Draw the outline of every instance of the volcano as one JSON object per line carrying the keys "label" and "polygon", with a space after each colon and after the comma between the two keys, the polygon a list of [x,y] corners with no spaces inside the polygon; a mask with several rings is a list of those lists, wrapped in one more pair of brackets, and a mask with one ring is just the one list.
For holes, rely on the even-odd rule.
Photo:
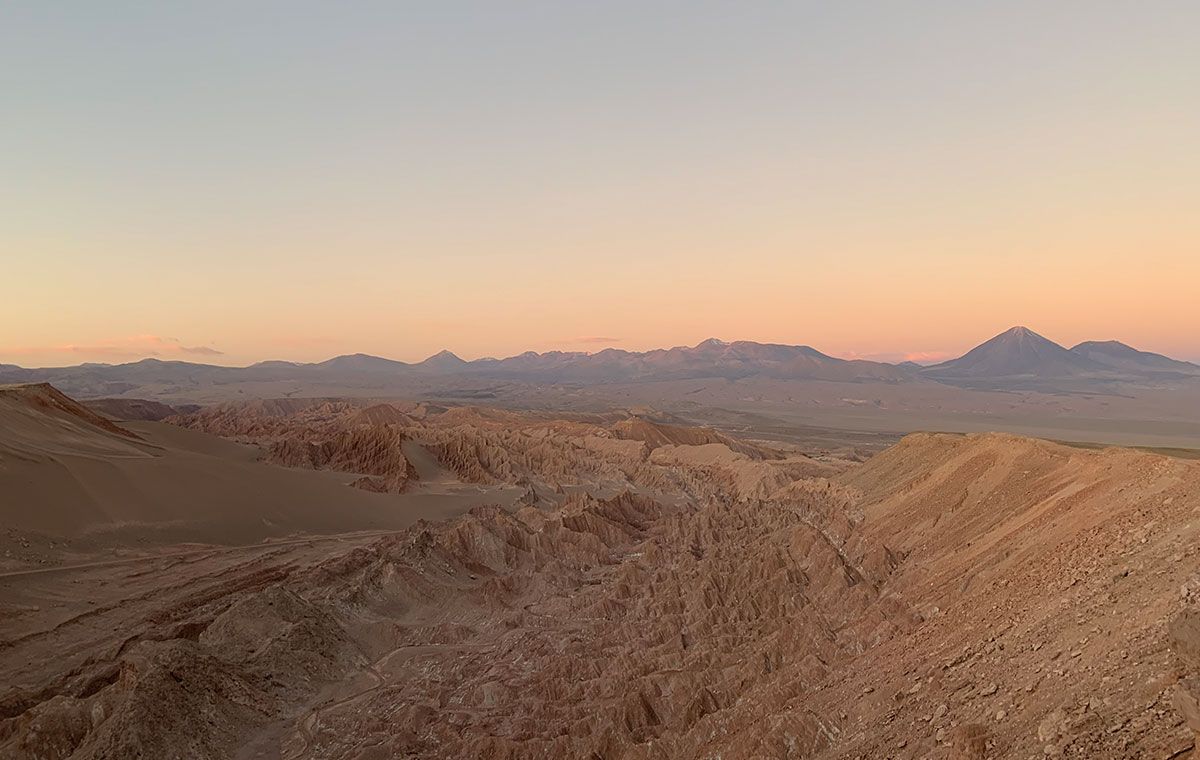
{"label": "volcano", "polygon": [[973,349],[961,357],[927,368],[924,373],[938,379],[981,379],[1026,376],[1037,378],[1058,378],[1082,376],[1106,371],[1107,367],[1081,354],[1075,353],[1027,328],[1018,326],[996,336]]}

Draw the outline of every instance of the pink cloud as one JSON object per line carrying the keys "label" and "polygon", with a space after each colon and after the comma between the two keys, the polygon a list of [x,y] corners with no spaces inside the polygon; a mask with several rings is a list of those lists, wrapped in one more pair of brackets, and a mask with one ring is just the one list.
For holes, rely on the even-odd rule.
{"label": "pink cloud", "polygon": [[912,352],[904,355],[904,360],[914,362],[920,364],[926,364],[939,363],[955,357],[955,354],[942,351],[927,351],[925,352]]}
{"label": "pink cloud", "polygon": [[217,356],[223,354],[223,352],[208,346],[180,346],[180,350],[185,353],[197,355]]}
{"label": "pink cloud", "polygon": [[599,336],[586,336],[574,338],[572,342],[576,343],[599,344],[609,344],[621,342],[622,338]]}
{"label": "pink cloud", "polygon": [[934,364],[954,357],[954,355],[946,352],[933,351],[911,352],[896,352],[862,353],[850,351],[834,354],[840,358],[854,360],[863,360],[892,363],[899,363],[909,361],[921,364]]}
{"label": "pink cloud", "polygon": [[35,346],[0,348],[0,356],[21,357],[85,356],[94,359],[108,359],[119,360],[149,357],[192,355],[197,356],[220,356],[223,352],[210,346],[200,345],[185,345],[179,339],[153,335],[138,335],[98,342],[77,344],[73,343]]}

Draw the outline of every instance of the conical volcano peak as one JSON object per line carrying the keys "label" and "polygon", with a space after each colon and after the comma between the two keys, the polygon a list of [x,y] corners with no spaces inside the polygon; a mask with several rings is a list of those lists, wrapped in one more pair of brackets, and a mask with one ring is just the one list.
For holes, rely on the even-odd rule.
{"label": "conical volcano peak", "polygon": [[995,337],[1000,338],[1023,340],[1036,340],[1053,342],[1029,328],[1021,325],[1017,325]]}
{"label": "conical volcano peak", "polygon": [[437,353],[420,362],[418,366],[428,369],[443,371],[455,370],[466,366],[468,363],[452,352],[445,349]]}
{"label": "conical volcano peak", "polygon": [[1000,377],[1024,375],[1042,377],[1058,377],[1075,375],[1101,369],[1094,362],[1067,349],[1024,326],[1016,326],[983,343],[959,358],[931,368],[931,373],[951,377]]}

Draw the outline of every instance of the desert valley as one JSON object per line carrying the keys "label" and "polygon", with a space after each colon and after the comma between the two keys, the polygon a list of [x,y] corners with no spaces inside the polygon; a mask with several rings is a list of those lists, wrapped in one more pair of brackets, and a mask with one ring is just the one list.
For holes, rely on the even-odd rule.
{"label": "desert valley", "polygon": [[1,3],[0,234],[0,760],[1200,760],[1200,81],[1200,2],[708,2],[540,0],[33,1]]}
{"label": "desert valley", "polygon": [[[762,758],[1184,757],[1195,744],[1200,652],[1200,462],[1188,447],[1200,422],[1152,414],[1158,400],[1198,393],[1200,367],[1121,349],[1065,349],[1020,328],[934,368],[839,361],[805,348],[717,342],[645,355],[526,356],[472,367],[443,355],[414,368],[368,357],[238,370],[154,362],[57,370],[8,370],[0,394],[0,490],[5,533],[0,571],[0,755],[16,758]],[[1144,450],[964,430],[897,433],[911,414],[943,415],[953,403],[958,416],[1020,426],[1047,413],[1064,432],[1121,424]],[[837,429],[860,405],[822,417],[823,401],[840,394],[875,398],[857,426]],[[322,394],[252,397],[308,382]]]}

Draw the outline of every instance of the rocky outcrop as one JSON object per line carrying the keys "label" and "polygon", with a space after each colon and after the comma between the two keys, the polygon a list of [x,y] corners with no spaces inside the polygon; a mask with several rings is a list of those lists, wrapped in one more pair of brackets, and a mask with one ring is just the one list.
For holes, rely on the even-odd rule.
{"label": "rocky outcrop", "polygon": [[720,444],[751,459],[779,458],[778,454],[763,447],[740,441],[711,428],[703,427],[691,427],[657,422],[634,416],[618,422],[609,428],[618,438],[642,441],[651,449],[669,445],[675,446],[679,445],[696,446],[711,444]]}
{"label": "rocky outcrop", "polygon": [[181,413],[176,408],[157,401],[140,399],[112,398],[89,399],[82,404],[89,409],[117,421],[128,421],[132,420],[149,421],[159,421]]}
{"label": "rocky outcrop", "polygon": [[[838,473],[800,454],[757,458],[720,441],[659,443],[618,437],[602,423],[465,407],[399,422],[392,417],[347,424],[363,407],[314,401],[302,408],[238,419],[227,409],[195,421],[277,438],[281,457],[304,466],[372,469],[359,486],[372,488],[402,470],[393,452],[417,439],[462,479],[523,488],[523,502],[510,510],[484,505],[460,517],[321,551],[274,546],[246,564],[236,582],[213,572],[146,620],[137,634],[94,653],[55,683],[18,689],[0,704],[0,753],[19,758],[162,756],[224,757],[247,745],[287,758],[711,758],[873,758],[1182,757],[1193,741],[1198,652],[1197,615],[1178,609],[1195,601],[1192,570],[1200,545],[1200,465],[1132,451],[1088,451],[1004,435],[914,435],[860,467]],[[87,630],[101,630],[104,611],[85,617]]]}
{"label": "rocky outcrop", "polygon": [[249,735],[281,717],[322,684],[337,680],[367,665],[359,649],[324,606],[311,603],[281,586],[268,586],[224,601],[226,608],[200,609],[190,624],[176,628],[177,636],[160,640],[143,638],[119,654],[109,677],[75,696],[56,695],[0,723],[0,755],[15,760],[55,758],[208,758],[231,757],[244,746]]}
{"label": "rocky outcrop", "polygon": [[1168,629],[1168,639],[1172,649],[1184,666],[1184,675],[1174,687],[1171,697],[1173,706],[1193,735],[1193,743],[1200,742],[1200,609],[1189,607],[1171,620]]}
{"label": "rocky outcrop", "polygon": [[268,461],[286,466],[325,469],[360,474],[367,477],[355,482],[356,487],[364,487],[368,490],[395,492],[403,491],[417,476],[403,452],[402,445],[407,437],[399,427],[389,424],[383,424],[365,427],[355,427],[312,440],[290,437],[277,440],[270,445],[267,456]]}

